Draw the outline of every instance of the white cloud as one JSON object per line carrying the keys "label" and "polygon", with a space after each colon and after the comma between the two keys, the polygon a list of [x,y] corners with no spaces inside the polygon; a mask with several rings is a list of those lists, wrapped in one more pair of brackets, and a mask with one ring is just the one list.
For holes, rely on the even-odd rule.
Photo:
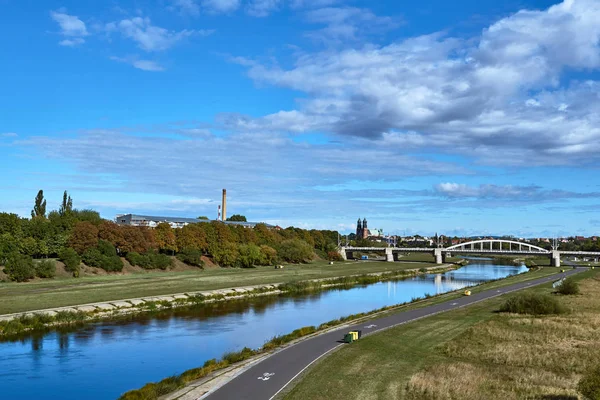
{"label": "white cloud", "polygon": [[380,17],[376,15],[370,10],[356,7],[325,7],[312,10],[306,13],[306,18],[309,22],[317,24],[324,24],[327,26],[319,30],[307,33],[307,36],[327,43],[339,41],[354,40],[369,33],[377,32],[381,32],[398,26],[398,21],[390,17]]}
{"label": "white cloud", "polygon": [[196,16],[200,14],[200,8],[195,0],[173,0],[173,7],[179,10],[181,13]]}
{"label": "white cloud", "polygon": [[207,36],[215,32],[211,30],[193,30],[171,31],[164,28],[152,25],[150,18],[136,17],[129,19],[124,19],[117,23],[109,23],[105,25],[106,32],[112,32],[118,29],[122,35],[135,41],[141,49],[150,52],[167,50],[182,40],[193,35]]}
{"label": "white cloud", "polygon": [[257,17],[265,17],[272,13],[280,8],[282,4],[282,0],[250,0],[247,6],[246,10],[249,15]]}
{"label": "white cloud", "polygon": [[[600,23],[600,3],[594,0],[569,0],[543,11],[522,11],[494,23],[477,38],[465,40],[438,33],[410,38],[384,46],[371,45],[337,51],[329,49],[318,53],[299,52],[294,67],[283,68],[277,64],[264,65],[252,60],[242,60],[254,80],[307,93],[298,110],[288,110],[256,119],[237,116],[239,128],[257,130],[283,126],[293,117],[295,132],[307,132],[315,130],[369,138],[382,142],[391,141],[473,156],[485,163],[511,165],[557,165],[573,163],[596,164],[600,159],[600,85],[598,81],[572,81],[562,88],[559,84],[567,72],[577,69],[596,71],[600,68]],[[344,13],[318,10],[311,14],[314,21],[334,24],[356,14],[348,9]],[[352,35],[352,30],[337,33]]]}
{"label": "white cloud", "polygon": [[241,0],[203,0],[202,5],[208,12],[217,13],[229,13],[234,11],[238,9],[241,4]]}
{"label": "white cloud", "polygon": [[123,58],[119,57],[113,57],[115,56],[109,58],[114,61],[130,64],[135,68],[146,71],[156,72],[160,72],[166,69],[158,63],[154,61],[148,60],[141,60],[136,57],[127,57]]}
{"label": "white cloud", "polygon": [[59,42],[59,45],[63,46],[72,47],[82,44],[86,41],[85,40],[81,38],[75,38],[71,39],[65,39]]}
{"label": "white cloud", "polygon": [[17,137],[18,137],[18,134],[13,132],[8,132],[4,133],[0,133],[0,137],[12,138]]}
{"label": "white cloud", "polygon": [[58,23],[61,29],[60,35],[67,37],[68,38],[59,42],[60,45],[65,46],[73,46],[81,44],[86,41],[82,38],[88,35],[86,24],[76,16],[66,14],[66,12],[60,10],[58,11],[51,11],[50,15],[54,21]]}
{"label": "white cloud", "polygon": [[584,198],[595,199],[599,197],[600,193],[596,192],[580,193],[572,192],[561,190],[550,190],[534,185],[524,186],[506,185],[484,184],[473,186],[450,182],[435,185],[434,190],[434,194],[456,199],[472,199],[501,200],[499,201],[508,200],[518,202],[529,202],[558,201],[564,199]]}

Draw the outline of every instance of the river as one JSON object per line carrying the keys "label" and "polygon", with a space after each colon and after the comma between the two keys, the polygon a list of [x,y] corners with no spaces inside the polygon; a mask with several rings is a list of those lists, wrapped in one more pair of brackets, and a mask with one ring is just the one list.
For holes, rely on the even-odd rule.
{"label": "river", "polygon": [[340,317],[409,301],[413,298],[455,290],[526,271],[525,267],[493,265],[490,261],[472,260],[470,265],[446,273],[426,275],[398,281],[380,283],[343,290],[332,290],[301,296],[273,296],[171,311],[155,315],[136,316],[133,320],[104,322],[88,325],[82,328],[26,336],[17,341],[0,343],[0,399],[24,399],[57,398],[64,400],[76,400],[114,399],[124,392],[201,365],[208,359],[219,358],[226,352],[239,350],[245,346],[256,348],[274,336],[288,333],[302,326],[317,325]]}

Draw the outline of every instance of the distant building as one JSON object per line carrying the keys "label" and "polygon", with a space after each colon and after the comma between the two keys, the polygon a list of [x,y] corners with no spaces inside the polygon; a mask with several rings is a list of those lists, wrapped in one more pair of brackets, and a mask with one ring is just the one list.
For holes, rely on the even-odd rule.
{"label": "distant building", "polygon": [[[165,217],[130,214],[124,215],[119,215],[115,218],[115,222],[120,225],[155,227],[161,223],[168,223],[173,228],[181,228],[189,224],[213,222],[212,220],[177,217]],[[260,223],[256,222],[226,221],[217,221],[229,225],[236,225],[249,228],[253,228]],[[268,228],[276,228],[274,225],[264,224]]]}
{"label": "distant building", "polygon": [[360,240],[361,239],[367,239],[369,235],[369,231],[367,225],[367,221],[365,217],[362,221],[361,221],[360,217],[357,222],[356,237],[356,239]]}

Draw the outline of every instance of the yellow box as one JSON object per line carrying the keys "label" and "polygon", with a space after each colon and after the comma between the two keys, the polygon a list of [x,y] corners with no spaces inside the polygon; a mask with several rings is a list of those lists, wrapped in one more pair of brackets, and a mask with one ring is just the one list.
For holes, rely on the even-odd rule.
{"label": "yellow box", "polygon": [[352,331],[348,333],[352,334],[353,338],[353,340],[358,340],[358,331]]}

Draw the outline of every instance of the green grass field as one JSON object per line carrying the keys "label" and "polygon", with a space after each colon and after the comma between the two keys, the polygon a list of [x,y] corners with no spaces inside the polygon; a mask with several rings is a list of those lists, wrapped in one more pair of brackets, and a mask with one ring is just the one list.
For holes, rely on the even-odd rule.
{"label": "green grass field", "polygon": [[[574,389],[581,372],[598,361],[600,354],[600,337],[596,334],[600,321],[600,280],[595,269],[579,275],[576,279],[583,279],[582,295],[559,298],[572,312],[567,315],[537,317],[518,315],[502,315],[494,312],[510,294],[396,327],[360,340],[333,353],[308,370],[297,385],[284,395],[286,400],[312,399],[463,399],[525,399],[577,399]],[[535,272],[484,285],[473,290],[481,290],[525,278],[539,277]],[[527,290],[548,293],[552,290],[549,284]],[[556,269],[543,269],[539,274],[556,273]]]}
{"label": "green grass field", "polygon": [[157,272],[123,275],[110,275],[104,276],[46,280],[42,280],[26,283],[0,282],[0,315],[18,312],[57,307],[138,297],[162,295],[254,285],[293,282],[302,280],[327,278],[359,274],[414,269],[432,266],[424,263],[395,263],[360,261],[336,262],[333,266],[324,261],[316,261],[310,264],[296,265],[287,265],[282,269],[276,270],[272,267],[261,267],[249,269],[227,269],[217,268],[180,272]]}

